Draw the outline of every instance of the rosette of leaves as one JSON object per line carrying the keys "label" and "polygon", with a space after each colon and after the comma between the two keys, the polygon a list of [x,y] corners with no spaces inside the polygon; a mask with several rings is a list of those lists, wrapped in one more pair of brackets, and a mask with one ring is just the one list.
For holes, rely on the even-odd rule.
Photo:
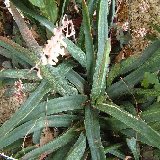
{"label": "rosette of leaves", "polygon": [[[31,35],[29,30],[24,22],[17,9],[21,10],[28,18],[33,18],[46,28],[52,32],[55,26],[46,18],[40,15],[32,8],[25,6],[22,1],[12,0],[10,7],[13,16],[26,43],[26,49],[10,40],[3,37],[0,38],[0,46],[3,51],[3,55],[13,60],[14,58],[21,66],[21,68],[4,70],[0,71],[0,77],[4,79],[20,79],[26,84],[32,87],[32,83],[37,84],[31,89],[27,91],[31,92],[28,98],[10,119],[3,124],[0,128],[0,150],[9,156],[12,155],[12,159],[20,159],[24,160],[31,159],[72,159],[77,160],[85,159],[102,160],[117,157],[121,160],[131,156],[139,160],[141,148],[146,145],[151,146],[156,150],[160,150],[159,115],[159,108],[154,106],[159,105],[155,96],[147,98],[142,94],[140,98],[137,89],[145,89],[140,84],[144,77],[145,72],[153,73],[159,70],[160,44],[160,40],[155,41],[139,56],[134,56],[110,67],[110,53],[111,47],[109,35],[109,27],[112,23],[115,7],[115,2],[108,3],[108,0],[89,0],[86,4],[85,0],[81,1],[83,20],[81,29],[84,34],[80,34],[79,40],[84,38],[83,42],[86,49],[80,48],[70,40],[65,37],[65,42],[67,45],[67,49],[72,58],[63,60],[57,66],[43,65],[41,59],[43,55],[42,49]],[[93,39],[92,33],[93,27],[93,14],[96,10],[97,34]],[[31,70],[37,64],[43,79],[40,79],[37,75],[37,71]],[[67,4],[64,0],[61,10],[65,10]],[[28,65],[28,69],[24,68]],[[29,140],[29,145],[26,144]]]}

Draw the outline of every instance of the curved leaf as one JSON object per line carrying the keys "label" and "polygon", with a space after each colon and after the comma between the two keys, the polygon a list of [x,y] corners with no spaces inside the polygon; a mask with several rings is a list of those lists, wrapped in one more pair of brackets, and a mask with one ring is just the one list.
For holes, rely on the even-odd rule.
{"label": "curved leaf", "polygon": [[13,41],[8,39],[8,38],[0,36],[0,46],[1,46],[6,49],[7,49],[6,52],[7,56],[5,54],[4,57],[5,55],[8,58],[10,58],[14,60],[14,59],[18,59],[20,61],[18,61],[20,64],[22,60],[22,62],[24,61],[31,65],[33,65],[33,63],[29,57],[28,54],[31,54],[29,50],[24,48],[18,44],[14,42]]}
{"label": "curved leaf", "polygon": [[114,117],[125,124],[129,127],[133,129],[142,135],[149,141],[152,146],[159,148],[160,148],[160,134],[148,125],[142,120],[125,111],[118,106],[114,104],[104,104],[103,102],[103,104],[95,106],[95,107],[101,111],[105,112]]}
{"label": "curved leaf", "polygon": [[14,78],[26,79],[31,80],[40,80],[40,78],[38,78],[37,73],[36,71],[32,71],[28,69],[7,69],[5,70],[1,70],[0,73],[0,79],[1,77]]}
{"label": "curved leaf", "polygon": [[130,91],[131,89],[143,79],[145,71],[146,72],[155,72],[159,70],[159,64],[160,52],[160,48],[158,48],[156,52],[146,61],[145,61],[143,65],[142,65],[136,70],[132,72],[128,75],[119,81],[113,84],[108,88],[107,87],[107,92],[110,98],[116,98],[126,94],[131,94]]}
{"label": "curved leaf", "polygon": [[48,115],[59,113],[65,111],[69,111],[74,110],[83,109],[83,105],[87,99],[87,97],[83,95],[74,95],[72,96],[66,96],[53,99],[49,100],[47,101],[49,102],[43,102],[38,105],[39,106],[35,108],[29,116],[24,119],[24,121],[31,120],[29,119],[37,118],[41,116],[45,116],[45,114]]}
{"label": "curved leaf", "polygon": [[105,155],[107,153],[109,153],[114,150],[118,149],[123,145],[119,144],[114,144],[116,145],[112,145],[104,148]]}
{"label": "curved leaf", "polygon": [[126,138],[128,139],[126,139],[128,147],[129,147],[132,152],[134,156],[135,160],[139,160],[140,156],[139,145],[138,147],[137,140],[133,137],[130,139]]}
{"label": "curved leaf", "polygon": [[102,145],[100,134],[100,129],[98,115],[98,111],[91,108],[89,107],[91,106],[86,106],[85,109],[85,126],[87,138],[89,145],[91,153],[92,159],[93,160],[103,160],[107,159],[105,157],[104,149]]}
{"label": "curved leaf", "polygon": [[76,143],[74,145],[70,150],[68,153],[67,158],[66,156],[66,160],[76,160],[74,159],[78,160],[82,160],[81,159],[84,153],[86,146],[86,138],[83,134],[82,132],[78,139]]}
{"label": "curved leaf", "polygon": [[42,47],[40,46],[39,45],[33,36],[31,30],[29,30],[29,29],[21,15],[18,11],[17,9],[11,1],[9,1],[10,5],[10,7],[11,13],[17,25],[22,36],[25,41],[27,46],[31,49],[38,58],[43,58],[41,57],[45,58],[45,56],[44,56]]}
{"label": "curved leaf", "polygon": [[15,141],[22,138],[23,137],[29,135],[29,134],[44,128],[46,127],[46,123],[45,123],[47,120],[47,126],[50,127],[67,127],[71,124],[74,119],[76,119],[76,116],[72,115],[51,115],[53,116],[42,117],[36,120],[31,120],[19,126],[12,131],[8,134],[5,136],[0,138],[0,149],[2,149],[7,146],[11,144]]}
{"label": "curved leaf", "polygon": [[110,85],[114,79],[115,78],[119,76],[127,73],[132,71],[136,69],[145,63],[158,49],[160,45],[160,40],[156,40],[158,41],[155,41],[151,44],[143,51],[141,55],[134,55],[128,58],[120,63],[115,64],[111,69],[109,73],[108,79],[107,80]]}
{"label": "curved leaf", "polygon": [[104,53],[105,52],[105,48],[107,40],[108,40],[108,12],[109,14],[108,5],[108,0],[100,0],[99,14],[98,25],[98,56]]}
{"label": "curved leaf", "polygon": [[83,0],[82,1],[82,6],[83,20],[83,24],[85,39],[85,44],[86,54],[87,70],[88,79],[91,81],[93,76],[94,67],[95,63],[95,57],[93,47],[93,43],[91,31],[90,19],[89,15],[88,8],[85,1]]}
{"label": "curved leaf", "polygon": [[70,70],[65,76],[75,87],[76,85],[76,87],[81,94],[84,94],[85,87],[87,83],[85,80],[86,79],[84,79],[76,72],[74,70]]}
{"label": "curved leaf", "polygon": [[107,153],[109,153],[123,160],[124,160],[126,156],[118,150],[122,145],[118,144],[114,144],[116,145],[112,145],[104,148],[104,152]]}
{"label": "curved leaf", "polygon": [[75,132],[75,128],[70,128],[67,132],[60,136],[56,138],[52,141],[46,144],[41,147],[35,149],[25,155],[20,159],[25,160],[27,160],[35,157],[42,154],[43,153],[48,153],[48,154],[52,152],[65,145],[71,141],[76,137],[77,137],[77,133]]}
{"label": "curved leaf", "polygon": [[110,44],[110,40],[107,40],[107,41],[104,52],[103,54],[99,55],[97,60],[96,65],[95,72],[93,78],[93,82],[91,94],[92,102],[94,103],[104,95],[106,86],[106,77],[109,70],[109,64],[110,60],[109,55],[111,47]]}
{"label": "curved leaf", "polygon": [[22,105],[19,109],[19,110],[15,112],[10,119],[11,120],[6,121],[0,128],[0,137],[3,137],[4,138],[9,132],[13,130],[15,126],[19,125],[33,110],[39,103],[40,101],[46,93],[48,93],[51,89],[47,82],[46,81],[42,81],[40,85],[38,87],[30,96]]}

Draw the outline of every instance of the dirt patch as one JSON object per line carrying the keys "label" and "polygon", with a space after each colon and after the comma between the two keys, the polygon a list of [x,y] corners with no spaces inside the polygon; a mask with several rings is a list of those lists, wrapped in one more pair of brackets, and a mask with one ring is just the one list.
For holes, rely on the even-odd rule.
{"label": "dirt patch", "polygon": [[[6,92],[6,88],[1,88],[0,91],[0,123],[2,124],[11,117],[14,112],[15,114],[15,112],[20,106],[23,102],[22,101],[18,101],[16,97],[12,96],[13,97],[6,97],[4,93]],[[23,101],[25,101],[26,97],[24,97]]]}
{"label": "dirt patch", "polygon": [[130,41],[130,46],[133,50],[133,54],[139,54],[147,47],[150,42],[149,40],[145,38],[145,35],[149,34],[153,34],[158,35],[159,33],[154,30],[151,26],[150,23],[157,24],[160,22],[160,9],[159,11],[160,5],[159,0],[147,0],[149,1],[143,0],[128,0],[129,10],[129,20],[131,32],[132,39]]}

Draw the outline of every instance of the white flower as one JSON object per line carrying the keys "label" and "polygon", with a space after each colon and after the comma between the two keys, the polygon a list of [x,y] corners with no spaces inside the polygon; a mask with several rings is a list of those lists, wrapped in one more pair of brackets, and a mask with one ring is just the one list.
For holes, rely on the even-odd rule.
{"label": "white flower", "polygon": [[129,27],[129,22],[125,22],[122,26],[123,31],[128,31]]}
{"label": "white flower", "polygon": [[139,28],[139,30],[134,32],[138,33],[137,34],[137,37],[144,37],[147,33],[146,29],[144,28]]}
{"label": "white flower", "polygon": [[58,57],[59,55],[63,56],[67,54],[69,54],[65,52],[65,48],[67,48],[67,44],[64,41],[63,31],[66,32],[66,37],[70,37],[75,35],[75,32],[74,27],[72,21],[67,19],[65,15],[62,21],[62,26],[58,27],[59,28],[54,28],[53,32],[54,34],[55,35],[51,37],[51,39],[46,42],[48,42],[43,49],[44,54],[47,56],[48,64],[55,65],[58,61]]}
{"label": "white flower", "polygon": [[148,6],[147,2],[143,1],[140,5],[139,7],[142,13],[146,12],[149,8],[149,4]]}

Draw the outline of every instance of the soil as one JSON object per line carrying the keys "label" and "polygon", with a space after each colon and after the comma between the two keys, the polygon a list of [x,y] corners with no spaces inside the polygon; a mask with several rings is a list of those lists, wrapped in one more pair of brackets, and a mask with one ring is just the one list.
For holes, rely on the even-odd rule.
{"label": "soil", "polygon": [[2,124],[11,117],[14,112],[15,114],[15,112],[19,107],[25,100],[26,99],[24,96],[24,98],[21,102],[17,100],[18,99],[14,96],[9,97],[5,96],[5,93],[7,89],[7,87],[4,88],[3,86],[1,89],[0,87],[0,124]]}

